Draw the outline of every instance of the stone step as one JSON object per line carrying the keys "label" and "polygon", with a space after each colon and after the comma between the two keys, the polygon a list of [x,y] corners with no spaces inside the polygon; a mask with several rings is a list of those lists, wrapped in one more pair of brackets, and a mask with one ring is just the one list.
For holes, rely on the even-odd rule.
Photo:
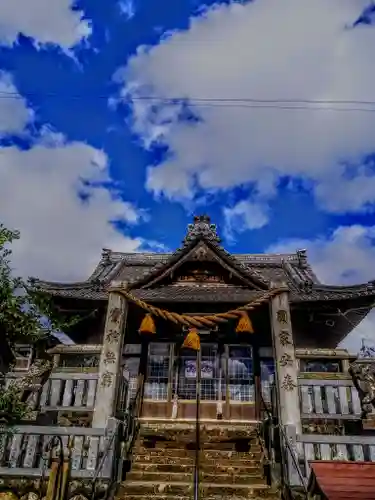
{"label": "stone step", "polygon": [[[132,471],[139,471],[143,470],[149,472],[179,472],[183,473],[192,472],[194,469],[194,463],[189,461],[189,462],[174,461],[172,458],[169,463],[156,463],[152,461],[141,461],[139,460],[132,463]],[[242,474],[258,474],[263,469],[258,465],[247,465],[233,466],[232,462],[223,464],[212,461],[209,463],[205,462],[200,462],[200,471],[213,474],[219,473]]]}
{"label": "stone step", "polygon": [[[236,441],[215,441],[207,442],[202,438],[200,442],[202,448],[209,450],[237,451],[246,452],[253,450],[256,451],[261,449],[261,448],[258,442],[247,443],[243,444],[239,443],[236,447]],[[186,449],[187,451],[191,451],[195,450],[195,439],[188,442],[183,442],[176,440],[166,441],[158,440],[152,441],[144,439],[140,439],[136,446],[147,449],[158,449],[162,450],[179,449]]]}
{"label": "stone step", "polygon": [[[258,426],[253,423],[234,423],[217,421],[212,423],[204,422],[200,422],[200,433],[205,442],[213,440],[219,440],[236,439],[251,440],[256,439]],[[174,421],[166,420],[168,421],[148,422],[141,422],[140,436],[147,439],[162,438],[171,441],[175,440],[188,441],[195,437],[195,422],[190,422]]]}
{"label": "stone step", "polygon": [[195,450],[187,450],[183,448],[168,449],[152,448],[139,447],[134,450],[134,455],[139,455],[148,456],[156,458],[159,457],[174,457],[189,458],[194,459],[195,455]]}
{"label": "stone step", "polygon": [[136,470],[132,469],[127,475],[127,483],[135,481],[149,483],[147,482],[156,483],[169,483],[180,482],[190,484],[193,480],[193,471],[185,472],[186,473],[178,472],[151,472],[144,470]]}
{"label": "stone step", "polygon": [[234,485],[266,485],[266,480],[258,470],[258,473],[252,474],[244,474],[212,473],[208,473],[202,472],[200,476],[201,483],[203,486],[207,484]]}
{"label": "stone step", "polygon": [[219,450],[203,450],[200,455],[202,459],[220,461],[226,461],[229,463],[244,461],[253,461],[259,463],[263,455],[261,451],[245,453],[233,452],[227,452]]}
{"label": "stone step", "polygon": [[[148,447],[141,445],[136,445],[134,448],[134,454],[149,454],[153,456],[161,455],[162,456],[168,455],[169,456],[195,456],[195,449],[188,449],[185,447],[174,444],[174,447],[161,447],[163,446]],[[229,457],[238,456],[243,457],[251,455],[255,457],[262,455],[262,448],[259,446],[253,446],[247,451],[237,451],[232,444],[231,448],[227,449],[217,445],[213,447],[202,446],[200,451],[209,454],[215,454],[216,456]]]}
{"label": "stone step", "polygon": [[182,457],[158,456],[156,457],[154,456],[138,454],[133,456],[133,466],[138,463],[152,464],[161,465],[173,465],[177,463],[183,466],[194,466],[194,458]]}
{"label": "stone step", "polygon": [[[136,496],[140,497],[153,498],[166,495],[174,498],[185,497],[191,498],[194,487],[193,480],[188,483],[180,482],[166,482],[126,481],[120,488],[115,500],[128,499]],[[240,497],[243,499],[255,499],[259,498],[278,499],[277,493],[268,486],[264,484],[257,484],[245,485],[221,483],[205,483],[200,485],[200,496],[204,499],[211,498],[211,496],[219,498],[229,498]]]}
{"label": "stone step", "polygon": [[[145,498],[143,494],[130,494],[124,490],[120,492],[115,496],[115,500],[145,500]],[[191,496],[187,496],[165,495],[160,495],[152,494],[154,495],[148,497],[149,499],[156,500],[192,500]],[[220,500],[222,500],[221,497]]]}
{"label": "stone step", "polygon": [[[225,499],[236,500],[279,500],[282,498],[278,493],[271,490],[266,490],[262,491],[256,492],[248,496],[239,496],[235,494],[225,497]],[[147,497],[150,500],[192,500],[193,496],[191,494],[188,496],[177,496],[173,494],[169,495],[164,495],[154,494]],[[145,500],[144,494],[131,494],[124,492],[120,495],[116,495],[115,500]],[[224,497],[220,494],[216,495],[210,494],[212,495],[205,495],[201,500],[223,500]]]}
{"label": "stone step", "polygon": [[[127,481],[135,481],[159,483],[163,483],[184,482],[188,483],[193,481],[193,471],[183,473],[181,472],[152,472],[144,470],[133,470],[127,474]],[[213,474],[202,471],[200,475],[201,485],[214,483],[224,485],[226,484],[235,485],[267,484],[265,480],[259,472],[256,474],[243,474],[239,475],[227,473],[220,473]]]}
{"label": "stone step", "polygon": [[[257,468],[261,467],[261,456],[256,457],[246,456],[240,456],[224,457],[216,455],[201,453],[200,456],[200,463],[204,464],[208,467],[219,467],[231,468],[252,467]],[[185,466],[194,466],[195,460],[194,456],[189,457],[183,456],[172,456],[164,455],[166,456],[145,454],[137,454],[133,456],[133,464],[138,463],[145,463],[157,465],[168,465],[179,464]]]}

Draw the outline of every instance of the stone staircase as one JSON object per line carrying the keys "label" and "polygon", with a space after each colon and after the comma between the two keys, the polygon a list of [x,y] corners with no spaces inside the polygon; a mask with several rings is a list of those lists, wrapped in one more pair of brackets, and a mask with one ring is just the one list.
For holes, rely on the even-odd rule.
{"label": "stone staircase", "polygon": [[[139,500],[147,498],[154,500],[190,500],[194,499],[195,427],[190,424],[158,424],[143,425],[134,450],[131,470],[117,492],[116,500]],[[221,424],[201,427],[200,475],[200,500],[218,500],[223,498],[236,500],[249,499],[280,499],[278,492],[270,488],[267,484],[262,465],[262,449],[253,429],[237,426],[228,428]]]}

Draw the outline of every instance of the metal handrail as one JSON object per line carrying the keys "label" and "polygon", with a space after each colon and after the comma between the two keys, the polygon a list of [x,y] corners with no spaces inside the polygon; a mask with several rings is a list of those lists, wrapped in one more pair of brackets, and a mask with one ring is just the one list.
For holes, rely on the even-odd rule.
{"label": "metal handrail", "polygon": [[[293,464],[296,469],[304,491],[306,495],[308,495],[308,491],[304,477],[301,469],[295,456],[294,450],[293,450],[285,431],[284,427],[278,422],[275,425],[275,420],[277,417],[271,413],[269,409],[264,400],[262,392],[260,390],[260,399],[270,424],[273,428],[277,428],[280,432],[281,437],[292,458]],[[283,453],[281,453],[282,461],[282,466],[284,478],[284,483],[287,476],[285,472],[286,465],[285,457]],[[263,424],[267,422],[267,420],[262,422]],[[280,448],[282,448],[281,445],[282,443],[280,441]]]}
{"label": "metal handrail", "polygon": [[[134,398],[130,403],[128,408],[124,416],[124,421],[118,420],[119,425],[123,426],[124,432],[123,438],[126,445],[126,458],[128,458],[134,444],[134,442],[138,432],[138,425],[139,403],[141,391],[141,385],[140,383]],[[106,447],[99,463],[94,473],[91,484],[92,499],[95,495],[95,489],[97,480],[102,469],[109,452],[112,448],[115,442],[115,437],[119,435],[118,428],[113,433]],[[114,479],[111,485],[117,482],[118,474],[114,474]],[[114,459],[116,462],[116,455]]]}
{"label": "metal handrail", "polygon": [[[112,448],[115,443],[115,438],[118,434],[118,427],[113,432],[109,440],[102,456],[94,472],[91,482],[91,498],[94,499],[96,495],[96,484],[100,473],[102,469],[109,452]],[[116,454],[114,457],[114,461],[112,465],[112,469],[113,471],[116,459]],[[118,420],[119,426],[124,423]],[[114,482],[117,480],[115,478]]]}
{"label": "metal handrail", "polygon": [[200,411],[201,373],[201,355],[200,350],[197,354],[196,382],[196,411],[195,434],[195,453],[194,476],[194,500],[199,500],[199,480],[200,466],[199,462],[200,454],[200,423],[199,419],[200,415]]}

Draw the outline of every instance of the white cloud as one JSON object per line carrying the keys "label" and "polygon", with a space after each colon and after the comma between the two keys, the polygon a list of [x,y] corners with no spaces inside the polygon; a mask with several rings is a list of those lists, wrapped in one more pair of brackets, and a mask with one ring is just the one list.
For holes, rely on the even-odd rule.
{"label": "white cloud", "polygon": [[225,222],[225,232],[227,237],[232,238],[235,232],[239,233],[249,229],[258,229],[264,226],[268,223],[268,211],[267,206],[259,202],[253,202],[246,200],[241,200],[231,207],[224,207],[223,211]]}
{"label": "white cloud", "polygon": [[[86,144],[77,142],[69,143],[58,143],[52,146],[42,142],[23,152],[15,147],[8,147],[0,150],[0,210],[2,221],[6,226],[20,230],[21,238],[14,246],[14,255],[13,262],[21,274],[30,274],[46,279],[68,281],[87,278],[99,260],[102,247],[114,248],[119,251],[136,251],[144,242],[139,238],[133,239],[123,236],[113,228],[109,221],[120,219],[132,224],[139,221],[140,216],[136,209],[130,204],[114,198],[108,190],[102,187],[83,186],[82,179],[97,183],[108,178],[107,159],[105,154]],[[79,198],[78,193],[83,193],[88,197],[85,202]]]}
{"label": "white cloud", "polygon": [[[60,134],[45,126],[28,150],[22,150],[14,146],[0,147],[0,221],[12,229],[18,229],[22,236],[12,247],[14,251],[12,262],[18,274],[35,276],[42,279],[73,281],[87,278],[98,262],[102,247],[112,248],[118,251],[138,251],[143,245],[153,249],[158,244],[143,239],[126,237],[115,230],[110,221],[123,221],[128,224],[134,224],[147,217],[147,213],[122,200],[114,193],[103,187],[103,182],[111,181],[108,168],[108,158],[104,152],[82,142],[69,142]],[[21,98],[14,102],[14,108],[3,107],[0,99],[0,133],[21,132],[32,115]],[[1,82],[16,91],[8,75],[3,75]]]}
{"label": "white cloud", "polygon": [[0,72],[0,94],[4,93],[11,94],[8,98],[0,96],[0,135],[7,133],[16,133],[21,132],[33,116],[33,112],[27,108],[26,102],[19,94],[13,83],[11,75],[5,72]]}
{"label": "white cloud", "polygon": [[[278,242],[266,251],[279,253],[293,251],[299,248],[307,248],[309,260],[315,272],[323,283],[332,285],[337,284],[346,285],[363,283],[375,278],[374,264],[375,260],[375,226],[367,227],[359,225],[337,227],[327,238],[322,237],[311,240],[289,240]],[[361,347],[362,337],[375,346],[375,310],[366,317],[362,322],[344,341],[343,346],[355,352]]]}
{"label": "white cloud", "polygon": [[133,18],[135,14],[135,6],[133,1],[131,0],[119,0],[119,6],[121,14],[123,14],[129,20]]}
{"label": "white cloud", "polygon": [[[328,8],[326,0],[256,0],[248,3],[217,4],[198,17],[192,18],[188,30],[175,32],[167,36],[156,47],[142,47],[114,77],[122,84],[121,95],[139,98],[152,95],[167,99],[171,97],[196,98],[229,98],[341,100],[375,100],[375,71],[372,48],[375,44],[375,28],[359,24],[355,29],[349,28],[368,4],[368,0],[330,0]],[[362,154],[373,152],[375,141],[375,113],[352,111],[331,111],[331,105],[322,105],[323,110],[259,109],[236,103],[199,103],[191,109],[201,118],[198,123],[181,121],[181,105],[145,99],[133,100],[134,130],[142,136],[146,146],[158,142],[169,146],[169,154],[161,164],[148,170],[147,187],[155,193],[178,199],[193,198],[199,187],[209,190],[226,189],[251,181],[266,196],[275,196],[275,183],[284,175],[312,180],[319,204],[330,211],[361,210],[375,201],[375,173],[373,168],[354,166],[361,162]],[[352,164],[351,183],[347,181],[348,173],[344,161]],[[262,183],[265,177],[274,181]]]}
{"label": "white cloud", "polygon": [[37,44],[45,44],[50,43],[59,45],[66,50],[71,48],[78,43],[88,37],[91,33],[91,27],[89,22],[83,18],[83,12],[72,8],[75,2],[72,0],[52,0],[2,0],[0,3],[0,44],[13,45],[20,34],[33,38]]}

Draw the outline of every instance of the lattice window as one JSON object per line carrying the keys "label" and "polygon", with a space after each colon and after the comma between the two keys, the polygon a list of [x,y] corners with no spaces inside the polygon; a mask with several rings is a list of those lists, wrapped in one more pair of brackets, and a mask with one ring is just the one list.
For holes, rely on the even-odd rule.
{"label": "lattice window", "polygon": [[180,358],[180,365],[178,387],[178,393],[179,399],[191,400],[196,398],[196,383],[197,355],[186,352],[186,353],[183,352]]}
{"label": "lattice window", "polygon": [[149,346],[149,350],[147,364],[147,374],[144,391],[144,398],[160,401],[168,400],[169,363],[170,363],[170,343],[151,343]]}
{"label": "lattice window", "polygon": [[253,402],[255,398],[253,370],[253,361],[252,350],[250,346],[229,346],[228,372],[229,384],[229,395],[231,401],[242,401]]}
{"label": "lattice window", "polygon": [[[201,348],[201,400],[210,401],[217,401],[218,397],[219,384],[220,362],[220,354],[219,356],[217,345],[203,344]],[[222,393],[225,386],[225,378],[222,387]]]}

